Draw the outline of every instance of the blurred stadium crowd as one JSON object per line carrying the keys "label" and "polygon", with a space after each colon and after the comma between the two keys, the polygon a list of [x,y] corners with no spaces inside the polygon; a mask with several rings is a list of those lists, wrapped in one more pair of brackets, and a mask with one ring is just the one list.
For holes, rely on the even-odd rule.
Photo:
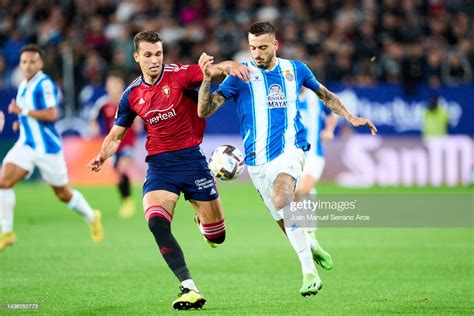
{"label": "blurred stadium crowd", "polygon": [[141,30],[148,29],[159,30],[165,40],[165,62],[196,63],[202,51],[215,56],[217,61],[228,59],[242,60],[249,58],[246,37],[247,25],[258,20],[271,20],[277,25],[281,57],[304,60],[322,82],[338,81],[349,84],[368,85],[378,82],[401,83],[409,93],[422,81],[434,87],[472,82],[472,68],[474,64],[474,27],[472,21],[474,3],[460,0],[362,0],[358,1],[344,0],[259,0],[190,0],[186,1],[152,0],[131,0],[125,1],[103,0],[0,0],[0,88],[14,87],[18,76],[19,49],[27,42],[36,42],[46,49],[45,71],[61,85],[63,74],[63,53],[66,48],[73,53],[75,90],[80,91],[86,86],[102,85],[106,73],[119,70],[131,78],[139,72],[133,57],[132,35]]}

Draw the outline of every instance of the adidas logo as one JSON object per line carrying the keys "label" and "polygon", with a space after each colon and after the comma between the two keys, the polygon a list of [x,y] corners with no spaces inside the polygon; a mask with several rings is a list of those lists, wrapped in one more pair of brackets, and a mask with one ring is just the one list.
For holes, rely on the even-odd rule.
{"label": "adidas logo", "polygon": [[142,98],[140,98],[139,101],[139,105],[141,105],[145,103],[145,100]]}
{"label": "adidas logo", "polygon": [[217,193],[215,189],[213,187],[210,192],[210,195],[216,194]]}
{"label": "adidas logo", "polygon": [[166,253],[171,250],[171,249],[165,246],[163,246],[160,250],[160,252],[162,255]]}

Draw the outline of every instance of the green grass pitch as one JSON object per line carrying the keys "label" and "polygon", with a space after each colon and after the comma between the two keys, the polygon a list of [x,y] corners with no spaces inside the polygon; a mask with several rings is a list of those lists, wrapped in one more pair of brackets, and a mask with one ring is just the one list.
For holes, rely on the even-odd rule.
{"label": "green grass pitch", "polygon": [[[282,314],[304,315],[325,314],[372,314],[377,313],[474,314],[474,236],[472,228],[328,228],[319,230],[319,240],[333,255],[335,266],[331,271],[319,271],[325,286],[317,296],[301,297],[298,292],[301,282],[299,262],[289,244],[273,221],[250,184],[232,183],[219,185],[225,209],[228,232],[226,243],[216,249],[208,248],[193,222],[191,207],[181,199],[173,223],[174,234],[182,246],[193,277],[208,301],[203,310],[196,311],[201,315]],[[102,210],[106,236],[104,243],[97,246],[90,243],[87,227],[83,221],[55,199],[50,189],[43,184],[21,184],[16,188],[17,202],[15,221],[18,243],[0,254],[0,306],[9,303],[38,303],[41,307],[35,311],[15,311],[15,313],[66,314],[176,314],[170,307],[178,292],[178,283],[162,259],[141,213],[126,221],[117,218],[116,213],[119,203],[117,192],[113,187],[83,187],[79,188],[93,205]],[[388,192],[453,193],[473,193],[472,189],[442,189],[389,189]],[[326,193],[361,192],[374,193],[388,190],[374,189],[349,191],[340,189],[332,185],[322,185],[319,190]],[[140,188],[136,188],[135,197],[140,204]],[[3,308],[0,313],[13,313]]]}

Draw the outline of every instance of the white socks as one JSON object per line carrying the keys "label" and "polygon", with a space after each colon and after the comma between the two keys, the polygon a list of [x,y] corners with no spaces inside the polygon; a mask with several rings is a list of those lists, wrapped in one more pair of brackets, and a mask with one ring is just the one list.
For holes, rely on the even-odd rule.
{"label": "white socks", "polygon": [[[308,236],[307,235],[306,228],[295,226],[289,227],[285,226],[285,230],[287,237],[298,256],[301,264],[302,270],[303,275],[312,274],[317,274],[316,268],[314,264]],[[283,210],[279,210],[280,215],[283,219]]]}
{"label": "white socks", "polygon": [[73,195],[71,199],[68,203],[68,207],[80,214],[83,215],[88,223],[92,223],[94,219],[94,213],[92,209],[88,203],[80,192],[76,190],[72,190]]}
{"label": "white socks", "polygon": [[[309,240],[311,250],[314,251],[318,248],[320,247],[316,238],[312,238],[308,236],[308,242]],[[308,227],[306,230],[306,231],[308,235],[312,235],[314,236],[316,229],[316,227]],[[314,195],[314,201],[318,200],[317,199],[316,197],[317,191],[317,189],[313,186],[309,193],[312,195]],[[315,223],[314,223],[315,225],[317,224]]]}
{"label": "white socks", "polygon": [[181,285],[185,288],[187,288],[196,292],[199,293],[199,292],[193,280],[191,279],[186,279],[181,282]]}
{"label": "white socks", "polygon": [[13,213],[16,200],[15,194],[13,189],[0,189],[0,207],[1,221],[2,233],[5,234],[13,230],[13,219],[14,215]]}
{"label": "white socks", "polygon": [[[13,230],[13,213],[16,200],[15,194],[13,189],[0,189],[0,209],[1,219],[2,233],[4,234],[9,232]],[[72,199],[68,202],[68,207],[74,210],[85,217],[87,222],[90,223],[94,220],[94,214],[92,209],[81,193],[79,191],[73,190],[73,194]]]}

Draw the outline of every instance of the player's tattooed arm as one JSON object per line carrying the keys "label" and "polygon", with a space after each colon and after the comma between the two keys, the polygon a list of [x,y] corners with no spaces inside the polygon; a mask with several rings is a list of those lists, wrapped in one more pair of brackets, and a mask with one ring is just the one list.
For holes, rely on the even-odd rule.
{"label": "player's tattooed arm", "polygon": [[121,141],[125,135],[128,128],[116,125],[114,125],[107,136],[105,138],[102,145],[100,152],[94,158],[89,161],[88,166],[90,170],[95,172],[100,171],[102,166],[104,162],[116,152],[119,146]]}
{"label": "player's tattooed arm", "polygon": [[203,79],[198,95],[198,116],[202,118],[208,117],[214,113],[219,108],[225,103],[225,98],[218,94],[214,93],[211,96],[210,92],[211,86],[212,71],[213,57],[203,53],[199,60],[199,65],[203,73]]}
{"label": "player's tattooed arm", "polygon": [[211,82],[210,78],[205,78],[202,83],[199,91],[198,98],[198,116],[202,118],[207,118],[219,109],[226,101],[224,97],[216,93],[210,94]]}
{"label": "player's tattooed arm", "polygon": [[355,116],[352,114],[337,96],[321,84],[319,89],[315,91],[318,96],[324,105],[330,109],[335,113],[339,115],[345,119],[349,122],[355,127],[363,126],[367,126],[370,128],[372,135],[376,135],[377,129],[373,123],[369,119]]}
{"label": "player's tattooed arm", "polygon": [[324,105],[340,116],[349,121],[353,116],[350,112],[335,94],[334,94],[321,84],[320,87],[316,92],[316,93]]}

